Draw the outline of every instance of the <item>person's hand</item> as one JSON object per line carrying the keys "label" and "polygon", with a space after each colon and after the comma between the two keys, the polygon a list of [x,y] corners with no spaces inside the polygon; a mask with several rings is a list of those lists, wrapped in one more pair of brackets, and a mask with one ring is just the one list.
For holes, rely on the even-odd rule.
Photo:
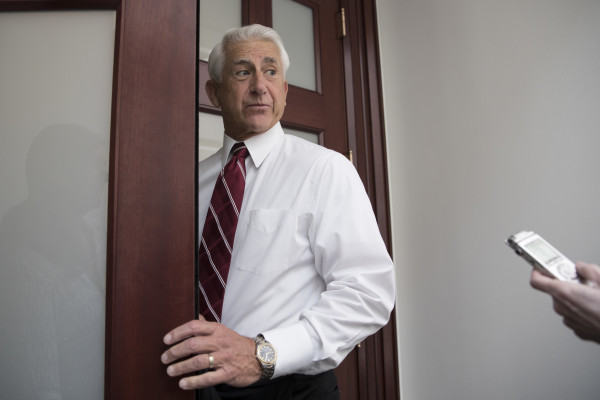
{"label": "person's hand", "polygon": [[[261,373],[261,368],[255,356],[255,343],[253,339],[242,336],[221,324],[214,322],[207,322],[201,315],[198,320],[193,320],[172,330],[164,338],[164,344],[171,346],[161,357],[161,361],[165,364],[171,364],[167,369],[167,374],[173,377],[193,373],[204,370],[209,370],[199,375],[186,376],[179,381],[179,386],[183,389],[197,389],[212,386],[223,383],[238,387],[247,386],[259,380]],[[213,363],[210,365],[211,358]]]}
{"label": "person's hand", "polygon": [[576,266],[579,275],[587,281],[588,285],[560,281],[546,276],[535,270],[532,271],[530,282],[531,286],[552,296],[555,312],[563,317],[563,321],[566,326],[572,329],[579,338],[600,343],[600,269],[597,265],[578,262]]}

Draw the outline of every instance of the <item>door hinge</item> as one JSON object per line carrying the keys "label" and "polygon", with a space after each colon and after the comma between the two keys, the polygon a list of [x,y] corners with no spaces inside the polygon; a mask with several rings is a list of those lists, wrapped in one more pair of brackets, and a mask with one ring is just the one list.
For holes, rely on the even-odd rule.
{"label": "door hinge", "polygon": [[341,8],[337,15],[338,17],[337,24],[338,22],[338,38],[342,38],[346,37],[347,32],[346,31],[346,22],[345,9]]}

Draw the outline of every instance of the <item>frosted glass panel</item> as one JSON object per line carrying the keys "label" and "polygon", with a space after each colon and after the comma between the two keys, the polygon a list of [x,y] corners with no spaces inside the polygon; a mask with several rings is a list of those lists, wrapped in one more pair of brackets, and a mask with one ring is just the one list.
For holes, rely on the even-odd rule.
{"label": "frosted glass panel", "polygon": [[210,53],[215,44],[219,42],[226,31],[231,28],[240,27],[242,22],[242,0],[200,0],[200,5],[199,10],[200,14],[199,43],[199,56],[201,60],[207,61]]}
{"label": "frosted glass panel", "polygon": [[107,177],[113,59],[115,32],[115,12],[0,13],[0,332],[0,397],[6,399],[103,400],[107,198]]}
{"label": "frosted glass panel", "polygon": [[277,0],[272,2],[273,6],[273,27],[281,36],[291,61],[290,67],[286,75],[286,79],[291,84],[315,91],[316,87],[315,56],[313,22],[313,10],[292,0]]}
{"label": "frosted glass panel", "polygon": [[290,134],[301,138],[316,144],[319,144],[319,135],[317,134],[307,132],[293,129],[289,128],[284,128],[284,131],[286,134]]}
{"label": "frosted glass panel", "polygon": [[223,146],[223,138],[224,128],[221,116],[201,112],[199,115],[199,162],[213,154]]}

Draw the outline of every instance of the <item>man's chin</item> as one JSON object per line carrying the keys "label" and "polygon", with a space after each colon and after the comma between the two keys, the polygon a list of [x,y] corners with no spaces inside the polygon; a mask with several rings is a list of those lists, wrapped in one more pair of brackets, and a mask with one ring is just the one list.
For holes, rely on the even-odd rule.
{"label": "man's chin", "polygon": [[269,130],[272,127],[255,127],[251,128],[249,127],[246,131],[235,134],[226,131],[226,132],[229,136],[237,141],[243,141],[255,136],[259,135]]}
{"label": "man's chin", "polygon": [[248,126],[248,132],[250,132],[254,135],[266,132],[267,131],[275,125],[275,124],[276,123],[271,120],[264,120],[260,121],[255,121],[254,123],[250,123]]}

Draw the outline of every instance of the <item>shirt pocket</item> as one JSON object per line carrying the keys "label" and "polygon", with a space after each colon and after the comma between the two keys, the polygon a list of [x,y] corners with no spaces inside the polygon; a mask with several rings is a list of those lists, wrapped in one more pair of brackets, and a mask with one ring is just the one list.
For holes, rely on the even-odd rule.
{"label": "shirt pocket", "polygon": [[245,237],[241,241],[239,251],[234,267],[238,269],[258,274],[267,274],[286,270],[290,267],[289,255],[294,236],[296,222],[295,213],[289,210],[256,209],[249,212]]}

